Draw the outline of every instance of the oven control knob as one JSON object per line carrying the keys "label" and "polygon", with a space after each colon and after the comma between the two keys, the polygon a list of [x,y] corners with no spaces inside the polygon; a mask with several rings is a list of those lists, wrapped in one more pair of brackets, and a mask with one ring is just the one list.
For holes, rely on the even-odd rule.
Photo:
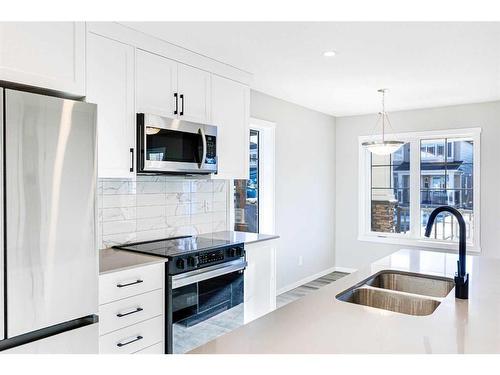
{"label": "oven control knob", "polygon": [[188,257],[188,265],[192,267],[197,267],[199,263],[199,259],[198,256],[192,256]]}
{"label": "oven control knob", "polygon": [[185,263],[183,259],[181,258],[177,260],[176,263],[177,268],[182,270],[183,269],[185,268]]}
{"label": "oven control knob", "polygon": [[235,257],[236,255],[236,249],[234,248],[230,248],[228,251],[229,258],[230,257]]}

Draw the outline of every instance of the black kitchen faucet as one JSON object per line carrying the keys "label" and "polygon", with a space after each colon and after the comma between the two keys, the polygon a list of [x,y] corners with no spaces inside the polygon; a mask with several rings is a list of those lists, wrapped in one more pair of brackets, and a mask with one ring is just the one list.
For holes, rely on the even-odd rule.
{"label": "black kitchen faucet", "polygon": [[442,212],[448,212],[454,215],[457,219],[459,226],[459,259],[457,263],[458,269],[455,275],[454,282],[455,280],[455,297],[461,299],[468,299],[469,274],[466,271],[466,233],[465,222],[461,213],[455,208],[448,206],[440,206],[430,213],[425,232],[425,236],[429,238],[436,216]]}

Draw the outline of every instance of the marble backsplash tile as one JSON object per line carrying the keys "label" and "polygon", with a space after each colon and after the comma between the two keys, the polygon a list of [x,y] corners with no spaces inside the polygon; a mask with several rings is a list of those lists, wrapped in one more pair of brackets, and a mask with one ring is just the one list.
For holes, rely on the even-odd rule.
{"label": "marble backsplash tile", "polygon": [[193,235],[207,233],[215,231],[227,230],[228,191],[229,181],[225,180],[195,179],[188,179],[181,177],[177,180],[170,176],[137,176],[136,179],[98,179],[98,240],[101,248],[106,248],[117,244],[184,235]]}

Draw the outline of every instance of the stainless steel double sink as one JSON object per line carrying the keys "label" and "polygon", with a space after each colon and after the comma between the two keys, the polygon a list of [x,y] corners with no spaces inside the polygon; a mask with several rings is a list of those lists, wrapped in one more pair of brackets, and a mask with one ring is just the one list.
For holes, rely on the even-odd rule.
{"label": "stainless steel double sink", "polygon": [[449,294],[454,287],[454,283],[452,279],[399,271],[387,270],[378,273],[352,287],[336,296],[338,300],[350,303],[372,307],[409,315],[423,316],[432,314],[440,304],[442,300]]}

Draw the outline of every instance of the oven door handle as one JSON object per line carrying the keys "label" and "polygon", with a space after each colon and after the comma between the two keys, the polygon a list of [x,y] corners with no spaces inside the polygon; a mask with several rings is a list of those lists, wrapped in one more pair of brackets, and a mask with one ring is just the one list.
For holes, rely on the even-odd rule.
{"label": "oven door handle", "polygon": [[178,288],[220,276],[245,269],[248,263],[243,259],[241,259],[221,264],[221,265],[212,266],[192,271],[177,275],[171,276],[171,281],[172,289]]}
{"label": "oven door handle", "polygon": [[199,131],[198,131],[202,139],[202,144],[203,148],[201,161],[199,167],[201,169],[203,169],[205,163],[207,151],[207,145],[205,132],[203,128],[199,128]]}

